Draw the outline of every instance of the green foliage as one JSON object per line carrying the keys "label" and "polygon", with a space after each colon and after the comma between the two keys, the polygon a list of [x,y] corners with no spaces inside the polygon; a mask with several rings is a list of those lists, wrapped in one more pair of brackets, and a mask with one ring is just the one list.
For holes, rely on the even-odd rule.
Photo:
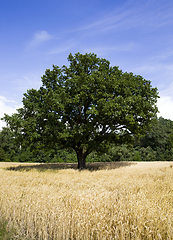
{"label": "green foliage", "polygon": [[131,148],[130,148],[126,145],[119,145],[121,146],[117,146],[111,149],[110,153],[112,157],[112,160],[115,161],[131,161],[132,159],[132,153]]}
{"label": "green foliage", "polygon": [[[173,149],[173,129],[172,130],[171,132],[168,136],[168,138],[166,144],[168,150],[169,150]],[[173,128],[173,126],[171,127]],[[172,123],[172,125],[173,125],[173,124]]]}
{"label": "green foliage", "polygon": [[2,147],[0,147],[0,162],[5,162],[6,160],[6,155]]}
{"label": "green foliage", "polygon": [[4,150],[6,157],[6,162],[8,158],[9,159],[12,161],[15,161],[16,157],[17,159],[20,151],[19,146],[18,144],[17,144],[15,140],[15,136],[13,132],[10,128],[3,128],[1,132],[0,130],[0,147]]}
{"label": "green foliage", "polygon": [[141,140],[139,146],[141,149],[142,152],[142,148],[146,148],[150,147],[150,152],[152,161],[154,159],[158,161],[162,161],[169,160],[173,159],[172,153],[173,145],[173,121],[160,117],[152,127],[151,132],[147,133]]}
{"label": "green foliage", "polygon": [[141,159],[139,151],[135,151],[134,153],[133,160],[136,161],[141,161]]}
{"label": "green foliage", "polygon": [[173,122],[170,120],[165,119],[161,117],[152,125],[151,132],[148,132],[145,136],[145,137],[141,139],[141,146],[145,147],[149,146],[154,150],[161,149],[166,150],[168,145],[168,139],[172,140],[171,139],[171,135],[173,130]]}
{"label": "green foliage", "polygon": [[[148,133],[139,141],[133,146],[124,144],[114,144],[110,145],[106,153],[100,151],[98,152],[94,151],[90,153],[87,157],[86,162],[99,162],[128,161],[173,161],[172,133],[173,125],[171,120],[167,120],[160,117],[152,127],[152,132]],[[4,129],[0,132],[0,136],[1,144],[0,151],[1,161],[8,161],[33,162],[52,162],[50,163],[59,162],[64,162],[68,163],[77,162],[76,154],[73,149],[61,149],[57,144],[56,148],[48,150],[40,150],[39,143],[35,143],[35,147],[25,147],[26,143],[23,143],[19,149],[15,143],[14,134],[11,132],[10,134],[10,129]],[[7,156],[11,156],[11,158],[7,158]],[[159,138],[161,135],[162,139]]]}
{"label": "green foliage", "polygon": [[[18,113],[11,116],[5,115],[4,119],[10,127],[14,134],[17,143],[22,145],[24,149],[30,148],[31,152],[35,151],[40,157],[39,161],[44,158],[43,155],[51,149],[56,153],[57,147],[68,149],[72,149],[77,153],[78,165],[80,169],[85,168],[85,161],[87,156],[94,151],[98,152],[107,150],[110,144],[120,144],[132,141],[143,134],[150,129],[152,121],[155,119],[157,111],[156,103],[158,95],[156,88],[152,88],[151,82],[144,79],[140,76],[133,75],[133,73],[124,73],[115,66],[113,68],[106,59],[99,58],[94,54],[87,54],[83,55],[77,52],[73,57],[71,53],[68,57],[69,66],[62,66],[62,68],[54,65],[52,70],[47,69],[42,78],[42,85],[39,90],[31,89],[24,94],[23,103],[23,108],[18,109]],[[125,148],[122,155],[120,154],[119,159],[126,158]]]}
{"label": "green foliage", "polygon": [[96,152],[92,152],[87,158],[87,162],[107,162],[124,161],[132,161],[133,159],[133,148],[129,148],[129,146],[124,144],[116,146],[114,145],[111,146],[108,152],[101,154]]}
{"label": "green foliage", "polygon": [[146,148],[143,147],[139,148],[139,153],[141,161],[156,161],[156,151],[155,151],[149,146]]}

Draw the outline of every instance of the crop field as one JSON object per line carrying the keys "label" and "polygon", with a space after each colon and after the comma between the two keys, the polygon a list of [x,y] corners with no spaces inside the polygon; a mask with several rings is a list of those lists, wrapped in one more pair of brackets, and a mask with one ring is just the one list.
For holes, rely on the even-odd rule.
{"label": "crop field", "polygon": [[95,240],[110,239],[144,239],[169,240],[173,239],[173,162],[118,162],[116,163],[105,163],[89,164],[87,170],[82,171],[78,171],[75,164],[35,164],[7,163],[0,163],[0,220],[6,222],[6,230],[13,233],[13,239],[36,239],[49,240],[56,239],[60,240],[73,239]]}

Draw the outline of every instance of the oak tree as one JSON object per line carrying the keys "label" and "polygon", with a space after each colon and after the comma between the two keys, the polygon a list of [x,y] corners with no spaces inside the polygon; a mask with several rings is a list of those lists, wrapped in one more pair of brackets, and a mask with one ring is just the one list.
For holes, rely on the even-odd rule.
{"label": "oak tree", "polygon": [[82,54],[78,53],[74,55],[68,54],[69,67],[64,65],[61,68],[53,64],[53,70],[47,69],[42,77],[42,85],[38,90],[34,89],[29,89],[24,95],[22,108],[18,109],[18,113],[11,116],[5,115],[4,119],[14,130],[16,127],[16,121],[21,134],[28,143],[34,145],[37,141],[42,148],[53,148],[58,145],[66,148],[70,148],[74,149],[77,155],[78,163],[78,168],[82,169],[86,167],[86,157],[93,151],[103,150],[111,143],[121,143],[128,142],[144,134],[150,127],[152,121],[156,118],[156,114],[158,110],[156,104],[158,96],[157,88],[152,88],[151,82],[138,75],[131,73],[123,72],[116,66],[111,66],[109,61],[105,59],[96,57],[98,56],[90,53]]}

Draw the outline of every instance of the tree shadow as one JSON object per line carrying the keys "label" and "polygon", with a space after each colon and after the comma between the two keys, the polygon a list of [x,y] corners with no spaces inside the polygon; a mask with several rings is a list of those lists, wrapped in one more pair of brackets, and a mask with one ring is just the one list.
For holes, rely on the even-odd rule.
{"label": "tree shadow", "polygon": [[126,161],[127,162],[101,162],[89,163],[86,165],[88,170],[94,171],[99,170],[108,170],[115,169],[123,167],[128,167],[137,163],[133,162],[130,162]]}
{"label": "tree shadow", "polygon": [[[43,172],[47,170],[56,170],[69,169],[73,169],[78,170],[77,165],[77,163],[48,163],[34,164],[30,163],[32,164],[13,166],[7,167],[6,170],[21,171],[29,171],[33,169],[34,169],[40,172]],[[94,163],[86,163],[86,170],[92,171],[103,170],[108,170],[115,169],[123,167],[127,167],[136,164],[135,162],[96,162]]]}

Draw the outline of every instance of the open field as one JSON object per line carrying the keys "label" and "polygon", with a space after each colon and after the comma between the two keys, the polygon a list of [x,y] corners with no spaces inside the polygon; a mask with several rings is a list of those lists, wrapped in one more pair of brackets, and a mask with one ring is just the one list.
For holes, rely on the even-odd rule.
{"label": "open field", "polygon": [[99,239],[154,239],[158,240],[173,239],[173,162],[120,162],[116,163],[107,163],[107,165],[97,163],[88,165],[88,170],[78,171],[75,164],[68,165],[66,170],[64,164],[36,164],[6,163],[0,163],[0,219],[7,221],[7,227],[9,231],[13,228],[14,235],[12,239],[40,239],[44,240],[51,239],[86,239]]}

